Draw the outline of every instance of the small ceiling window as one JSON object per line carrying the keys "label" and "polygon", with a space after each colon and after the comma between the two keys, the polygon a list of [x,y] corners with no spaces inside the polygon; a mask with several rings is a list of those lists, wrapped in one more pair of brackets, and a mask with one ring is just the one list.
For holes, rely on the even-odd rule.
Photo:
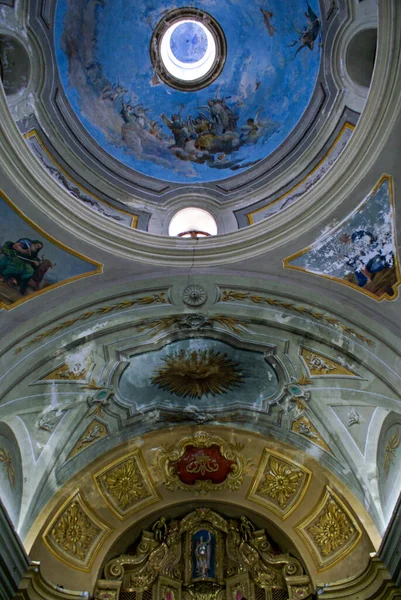
{"label": "small ceiling window", "polygon": [[169,235],[187,238],[195,238],[206,237],[217,234],[217,225],[215,220],[211,214],[205,210],[194,207],[188,207],[177,212],[170,221],[169,228]]}
{"label": "small ceiling window", "polygon": [[170,11],[164,15],[155,28],[150,45],[150,54],[153,66],[158,77],[168,85],[173,88],[185,91],[194,91],[210,85],[220,74],[224,66],[226,57],[226,42],[224,34],[220,26],[212,16],[205,12],[191,7],[186,7]]}

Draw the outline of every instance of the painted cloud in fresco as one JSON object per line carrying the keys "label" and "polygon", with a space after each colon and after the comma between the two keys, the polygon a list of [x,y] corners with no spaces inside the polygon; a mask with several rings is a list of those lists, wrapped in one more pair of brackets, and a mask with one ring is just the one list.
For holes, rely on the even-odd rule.
{"label": "painted cloud in fresco", "polygon": [[228,52],[225,67],[215,82],[202,90],[191,92],[177,91],[159,81],[153,70],[149,53],[150,42],[154,28],[165,12],[189,4],[184,0],[174,3],[162,0],[152,7],[147,2],[129,3],[124,0],[103,1],[59,0],[57,4],[56,27],[56,50],[60,74],[66,94],[73,108],[88,131],[105,150],[128,166],[153,177],[179,182],[219,180],[254,164],[269,155],[284,141],[300,119],[310,100],[316,82],[320,59],[320,20],[317,0],[310,0],[310,4],[296,0],[256,0],[251,3],[245,0],[199,0],[197,8],[206,10],[220,23],[226,36]]}
{"label": "painted cloud in fresco", "polygon": [[0,306],[8,306],[21,301],[34,294],[59,284],[99,272],[101,265],[83,257],[61,246],[17,212],[5,198],[0,195],[0,213],[1,217],[0,234]]}
{"label": "painted cloud in fresco", "polygon": [[384,175],[371,194],[363,202],[359,209],[351,215],[333,232],[326,236],[310,248],[288,258],[284,262],[285,266],[335,279],[371,296],[381,301],[383,298],[392,299],[396,297],[396,288],[400,282],[400,277],[394,231],[392,197],[392,179]]}

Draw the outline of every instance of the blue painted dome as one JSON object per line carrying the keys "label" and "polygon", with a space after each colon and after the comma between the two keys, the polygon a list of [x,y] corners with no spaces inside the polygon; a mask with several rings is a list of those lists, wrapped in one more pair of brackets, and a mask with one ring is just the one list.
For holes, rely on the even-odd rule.
{"label": "blue painted dome", "polygon": [[[170,182],[193,183],[221,180],[249,168],[270,155],[289,137],[309,104],[318,76],[321,52],[320,14],[318,0],[252,0],[199,0],[195,7],[209,14],[218,22],[226,38],[227,54],[223,70],[214,82],[201,90],[185,91],[174,89],[159,79],[150,59],[150,44],[155,27],[169,11],[186,6],[183,0],[128,3],[124,0],[103,1],[95,0],[58,0],[55,27],[55,45],[59,71],[66,95],[74,111],[88,132],[104,150],[127,166],[145,175]],[[171,50],[176,58],[185,63],[196,63],[207,51],[207,39],[200,25],[181,23],[171,35]]]}

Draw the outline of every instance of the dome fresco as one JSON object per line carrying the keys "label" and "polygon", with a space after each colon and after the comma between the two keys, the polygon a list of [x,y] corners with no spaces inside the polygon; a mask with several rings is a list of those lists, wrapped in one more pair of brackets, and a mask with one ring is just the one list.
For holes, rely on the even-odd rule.
{"label": "dome fresco", "polygon": [[[55,20],[55,46],[60,75],[68,101],[86,129],[103,149],[127,166],[143,174],[170,182],[185,183],[205,182],[224,179],[261,161],[277,149],[296,126],[309,103],[317,80],[321,53],[320,13],[318,1],[302,2],[295,0],[256,0],[251,3],[240,0],[201,0],[195,5],[207,26],[208,14],[222,27],[226,41],[227,54],[223,70],[211,84],[198,91],[179,91],[161,81],[153,67],[149,51],[153,33],[160,20],[173,10],[187,7],[185,2],[172,3],[167,0],[127,4],[124,0],[105,1],[89,0],[83,6],[81,0],[58,0]],[[207,42],[199,27],[180,25],[170,37],[171,51],[176,58],[191,65],[205,54]]]}

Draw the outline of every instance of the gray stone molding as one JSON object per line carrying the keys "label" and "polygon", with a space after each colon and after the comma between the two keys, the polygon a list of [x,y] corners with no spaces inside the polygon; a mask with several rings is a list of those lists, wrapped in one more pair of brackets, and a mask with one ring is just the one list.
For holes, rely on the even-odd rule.
{"label": "gray stone molding", "polygon": [[29,566],[29,560],[17,533],[14,528],[0,499],[0,600],[10,600],[14,597],[22,578]]}
{"label": "gray stone molding", "polygon": [[400,495],[385,533],[382,540],[382,543],[378,552],[378,555],[388,568],[396,585],[401,587],[401,495]]}

